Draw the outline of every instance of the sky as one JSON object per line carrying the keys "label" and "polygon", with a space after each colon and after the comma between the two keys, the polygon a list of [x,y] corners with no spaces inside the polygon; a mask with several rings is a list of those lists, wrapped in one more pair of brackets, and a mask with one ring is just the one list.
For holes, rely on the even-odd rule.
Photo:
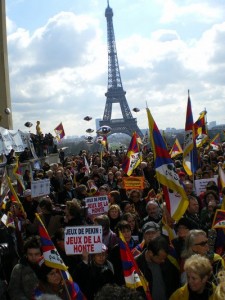
{"label": "sky", "polygon": [[[225,124],[225,84],[224,80],[225,68],[225,53],[224,49],[225,33],[225,1],[221,0],[110,0],[109,3],[114,12],[113,20],[117,51],[122,81],[128,103],[133,115],[137,119],[139,128],[147,128],[146,102],[159,129],[174,128],[185,128],[185,123],[188,91],[190,89],[193,117],[196,121],[200,112],[207,109],[207,122],[215,121],[219,124]],[[106,98],[108,75],[107,31],[105,13],[107,0],[6,0],[8,55],[13,124],[14,129],[27,130],[24,124],[28,121],[34,124],[30,131],[35,133],[36,120],[40,121],[42,133],[54,132],[55,127],[62,121],[67,136],[76,135],[85,135],[87,127],[95,129],[95,119],[103,117]],[[121,112],[118,105],[113,105],[112,118],[121,118]],[[93,118],[88,122],[83,119],[87,115]],[[136,106],[141,110],[137,113],[133,111]]]}

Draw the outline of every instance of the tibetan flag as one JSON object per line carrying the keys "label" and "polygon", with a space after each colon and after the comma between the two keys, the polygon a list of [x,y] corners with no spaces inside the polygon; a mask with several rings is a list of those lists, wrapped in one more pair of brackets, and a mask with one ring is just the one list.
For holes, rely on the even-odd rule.
{"label": "tibetan flag", "polygon": [[142,287],[144,290],[146,295],[146,299],[151,300],[152,298],[149,289],[148,283],[138,267],[138,266],[124,238],[123,234],[119,231],[119,243],[120,253],[122,264],[124,277],[126,285],[128,288],[135,289]]}
{"label": "tibetan flag", "polygon": [[187,174],[190,176],[197,170],[198,166],[198,157],[197,150],[195,142],[194,133],[194,129],[192,112],[190,96],[189,95],[189,90],[188,93],[188,99],[186,117],[185,134],[183,152],[183,166]]}
{"label": "tibetan flag", "polygon": [[13,174],[17,180],[17,190],[20,195],[22,195],[24,190],[25,190],[25,188],[22,174],[21,165],[20,165],[18,157],[16,157],[16,163],[14,168],[13,169]]}
{"label": "tibetan flag", "polygon": [[16,227],[15,222],[13,216],[11,212],[9,212],[7,213],[7,217],[6,226],[9,227],[14,228],[15,229]]}
{"label": "tibetan flag", "polygon": [[77,283],[73,282],[73,280],[69,272],[67,271],[61,271],[61,272],[63,279],[67,281],[68,283],[68,291],[70,295],[71,299],[72,300],[86,300],[86,298],[82,293]]}
{"label": "tibetan flag", "polygon": [[212,150],[217,151],[219,150],[220,136],[220,135],[221,134],[217,133],[214,138],[210,140],[210,145],[212,148]]}
{"label": "tibetan flag", "polygon": [[173,158],[177,156],[178,155],[182,154],[183,152],[183,151],[178,139],[176,138],[175,142],[174,143],[170,152],[171,159],[172,158]]}
{"label": "tibetan flag", "polygon": [[205,117],[207,113],[206,110],[201,112],[199,117],[197,121],[194,124],[195,137],[196,136],[202,134],[203,134],[207,135],[208,133],[207,134],[206,122]]}
{"label": "tibetan flag", "polygon": [[6,175],[8,186],[13,197],[13,200],[11,196],[11,200],[16,202],[20,204],[22,214],[23,213],[25,213],[23,206],[13,186],[11,182],[11,180],[8,175],[7,177]]}
{"label": "tibetan flag", "polygon": [[127,153],[127,155],[123,164],[122,167],[125,173],[129,176],[130,176],[135,168],[140,164],[141,160],[141,155],[138,144],[136,131],[135,133],[134,131],[128,150]]}
{"label": "tibetan flag", "polygon": [[219,228],[225,229],[225,210],[217,209],[216,211],[212,225],[213,230],[214,229]]}
{"label": "tibetan flag", "polygon": [[[180,182],[174,163],[170,156],[163,139],[157,126],[151,114],[149,109],[147,107],[147,112],[149,127],[151,142],[153,150],[155,161],[155,167],[156,175],[158,182],[166,188],[164,190],[169,192],[166,194],[164,193],[165,198],[168,212],[169,212],[171,217],[175,220],[178,221],[185,212],[188,205],[188,199],[183,187]],[[174,200],[170,199],[170,197],[175,196]]]}
{"label": "tibetan flag", "polygon": [[41,239],[42,250],[45,263],[48,267],[54,268],[66,271],[68,269],[65,265],[59,254],[52,241],[40,217],[36,212],[36,217],[38,221],[38,225],[39,235]]}
{"label": "tibetan flag", "polygon": [[56,137],[58,141],[62,140],[65,135],[65,133],[62,122],[54,129],[54,130],[56,134]]}

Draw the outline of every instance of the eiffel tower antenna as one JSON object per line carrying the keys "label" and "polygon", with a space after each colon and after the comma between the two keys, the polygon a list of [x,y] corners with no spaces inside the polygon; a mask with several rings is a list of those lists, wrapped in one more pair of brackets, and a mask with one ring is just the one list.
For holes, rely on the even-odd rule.
{"label": "eiffel tower antenna", "polygon": [[[138,127],[136,118],[133,118],[132,114],[128,105],[125,95],[126,93],[123,88],[119,67],[116,46],[113,23],[113,11],[109,4],[109,0],[106,1],[108,5],[105,11],[105,15],[107,22],[107,34],[108,56],[108,88],[106,94],[106,101],[104,113],[102,122],[100,120],[100,126],[108,126],[112,129],[110,134],[117,133],[124,133],[131,136],[135,130],[139,136],[142,137],[144,136]],[[119,103],[121,110],[122,114],[122,118],[118,119],[111,119],[112,111],[112,103]]]}

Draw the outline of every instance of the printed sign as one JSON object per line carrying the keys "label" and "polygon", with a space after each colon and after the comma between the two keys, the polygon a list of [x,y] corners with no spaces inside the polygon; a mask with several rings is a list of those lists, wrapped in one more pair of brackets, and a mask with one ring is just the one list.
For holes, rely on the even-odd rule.
{"label": "printed sign", "polygon": [[50,193],[50,180],[48,179],[44,179],[42,180],[32,181],[31,184],[31,196],[33,197],[37,197],[47,195],[51,194]]}
{"label": "printed sign", "polygon": [[137,177],[131,176],[129,177],[123,177],[124,190],[125,189],[127,190],[132,189],[142,189],[140,190],[144,189],[144,177]]}
{"label": "printed sign", "polygon": [[83,252],[87,252],[90,254],[97,253],[101,253],[102,251],[102,226],[76,226],[74,227],[66,227],[65,230],[65,238],[64,242],[65,246],[65,251],[67,255],[71,255],[82,254]]}
{"label": "printed sign", "polygon": [[108,212],[108,197],[106,196],[98,196],[96,197],[89,197],[85,198],[85,202],[87,207],[88,207],[88,214],[89,216],[103,214],[107,212]]}
{"label": "printed sign", "polygon": [[206,185],[209,183],[207,182],[213,181],[217,184],[216,185],[218,184],[218,178],[214,178],[216,177],[212,178],[202,179],[195,180],[195,188],[196,194],[198,197],[201,193],[206,191]]}

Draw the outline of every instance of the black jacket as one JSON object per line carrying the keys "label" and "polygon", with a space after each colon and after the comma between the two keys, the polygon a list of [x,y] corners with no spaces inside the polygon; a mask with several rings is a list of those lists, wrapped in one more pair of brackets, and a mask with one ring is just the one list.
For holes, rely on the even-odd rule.
{"label": "black jacket", "polygon": [[[169,298],[173,292],[179,288],[179,286],[180,278],[178,269],[167,259],[166,260],[166,261],[160,265],[163,279],[165,284],[166,290],[166,294],[168,298],[169,300]],[[144,276],[149,283],[150,292],[152,292],[152,286],[154,283],[154,279],[152,275],[151,271],[148,266],[148,264],[145,258],[145,254],[146,250],[136,258],[136,261],[140,270],[141,270]]]}

